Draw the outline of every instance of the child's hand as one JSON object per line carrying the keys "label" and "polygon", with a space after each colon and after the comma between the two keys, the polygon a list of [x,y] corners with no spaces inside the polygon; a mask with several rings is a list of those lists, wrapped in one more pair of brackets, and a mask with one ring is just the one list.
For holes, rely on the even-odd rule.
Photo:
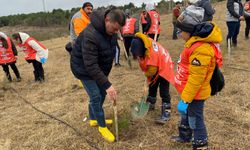
{"label": "child's hand", "polygon": [[179,103],[178,104],[177,109],[178,107],[178,112],[182,115],[186,115],[187,113],[187,109],[189,104],[185,102],[181,99]]}

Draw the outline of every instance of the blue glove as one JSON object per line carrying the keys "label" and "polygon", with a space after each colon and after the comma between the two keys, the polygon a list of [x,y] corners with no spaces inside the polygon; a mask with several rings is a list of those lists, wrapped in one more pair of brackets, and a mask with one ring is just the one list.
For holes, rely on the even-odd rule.
{"label": "blue glove", "polygon": [[178,107],[178,112],[182,115],[186,115],[187,113],[187,109],[189,104],[184,102],[182,99],[181,99],[179,103],[178,104],[177,109]]}
{"label": "blue glove", "polygon": [[40,60],[43,65],[47,60],[46,58],[42,57]]}

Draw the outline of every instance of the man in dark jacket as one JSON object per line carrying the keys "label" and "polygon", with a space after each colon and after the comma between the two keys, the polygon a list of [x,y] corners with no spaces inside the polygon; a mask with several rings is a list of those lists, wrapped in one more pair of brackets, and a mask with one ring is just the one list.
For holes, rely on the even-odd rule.
{"label": "man in dark jacket", "polygon": [[97,11],[92,13],[91,20],[91,24],[82,32],[80,34],[76,41],[75,46],[71,53],[71,69],[76,78],[80,79],[84,86],[89,97],[89,107],[90,125],[93,126],[99,125],[99,131],[106,140],[112,143],[115,139],[113,135],[106,126],[106,123],[113,123],[107,119],[105,123],[104,112],[102,106],[104,102],[106,95],[106,93],[111,100],[116,100],[116,91],[109,80],[108,76],[111,70],[113,61],[115,54],[117,42],[117,33],[125,24],[125,16],[124,12],[115,8],[105,11]]}

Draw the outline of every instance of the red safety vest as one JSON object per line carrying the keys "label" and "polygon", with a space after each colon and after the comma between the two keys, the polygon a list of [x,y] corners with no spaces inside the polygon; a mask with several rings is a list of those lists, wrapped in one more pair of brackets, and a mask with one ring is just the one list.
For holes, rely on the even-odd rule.
{"label": "red safety vest", "polygon": [[141,22],[141,24],[147,24],[147,22],[145,18],[146,15],[143,13],[141,13],[141,18],[140,16]]}
{"label": "red safety vest", "polygon": [[135,34],[135,24],[137,20],[136,18],[127,18],[126,21],[126,23],[124,27],[123,28],[122,33],[123,35],[130,34]]}
{"label": "red safety vest", "polygon": [[149,11],[148,13],[151,19],[151,25],[147,33],[148,34],[155,34],[158,29],[158,34],[160,34],[160,30],[161,32],[159,24],[160,20],[160,16],[157,12],[153,10],[154,11]]}
{"label": "red safety vest", "polygon": [[14,54],[12,50],[11,39],[9,37],[5,40],[7,40],[8,47],[7,49],[5,48],[1,45],[0,48],[0,64],[5,64],[13,62],[17,61],[16,60],[16,56],[15,58]]}
{"label": "red safety vest", "polygon": [[[186,85],[188,79],[189,73],[189,67],[190,63],[189,62],[189,58],[191,55],[194,49],[195,49],[203,44],[203,42],[196,42],[189,48],[185,48],[181,54],[180,56],[180,60],[178,61],[177,72],[176,76],[175,77],[175,84],[174,84],[176,88],[179,93],[183,93],[182,92]],[[217,44],[211,43],[212,48],[213,47],[215,54],[216,62],[220,68],[222,65],[222,55],[220,50]],[[198,92],[195,97],[195,99],[199,99],[199,92]]]}
{"label": "red safety vest", "polygon": [[162,77],[168,81],[172,84],[174,84],[174,75],[175,77],[174,70],[174,63],[171,58],[167,50],[168,49],[166,49],[158,43],[150,39],[152,42],[152,47],[151,45],[149,56],[144,59],[140,61],[140,66],[142,70],[142,71],[146,72],[148,68],[148,66],[153,66],[158,67],[158,75]]}
{"label": "red safety vest", "polygon": [[36,57],[37,51],[32,48],[28,43],[29,41],[33,40],[39,44],[43,49],[46,49],[46,47],[39,42],[34,39],[30,37],[24,42],[26,43],[22,44],[19,44],[19,48],[20,46],[25,54],[25,60],[36,60]]}

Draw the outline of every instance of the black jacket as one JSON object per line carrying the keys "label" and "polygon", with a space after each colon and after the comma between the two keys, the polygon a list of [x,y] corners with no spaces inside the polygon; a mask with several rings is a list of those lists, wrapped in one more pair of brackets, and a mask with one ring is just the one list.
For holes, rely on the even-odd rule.
{"label": "black jacket", "polygon": [[[241,15],[242,17],[243,13],[243,6],[241,2],[241,0],[228,0],[227,3],[227,8],[231,15],[235,17],[236,18],[240,18]],[[239,14],[235,12],[234,6],[234,2],[235,2],[239,4],[239,7],[240,11],[239,9]]]}
{"label": "black jacket", "polygon": [[91,24],[88,25],[86,29],[81,32],[77,39],[74,47],[71,53],[71,69],[75,77],[81,80],[94,80],[101,86],[106,89],[112,86],[108,79],[108,76],[111,70],[115,54],[115,50],[117,42],[117,35],[110,36],[106,34],[106,32],[104,20],[104,16],[105,12],[103,11],[94,11],[91,16]]}

